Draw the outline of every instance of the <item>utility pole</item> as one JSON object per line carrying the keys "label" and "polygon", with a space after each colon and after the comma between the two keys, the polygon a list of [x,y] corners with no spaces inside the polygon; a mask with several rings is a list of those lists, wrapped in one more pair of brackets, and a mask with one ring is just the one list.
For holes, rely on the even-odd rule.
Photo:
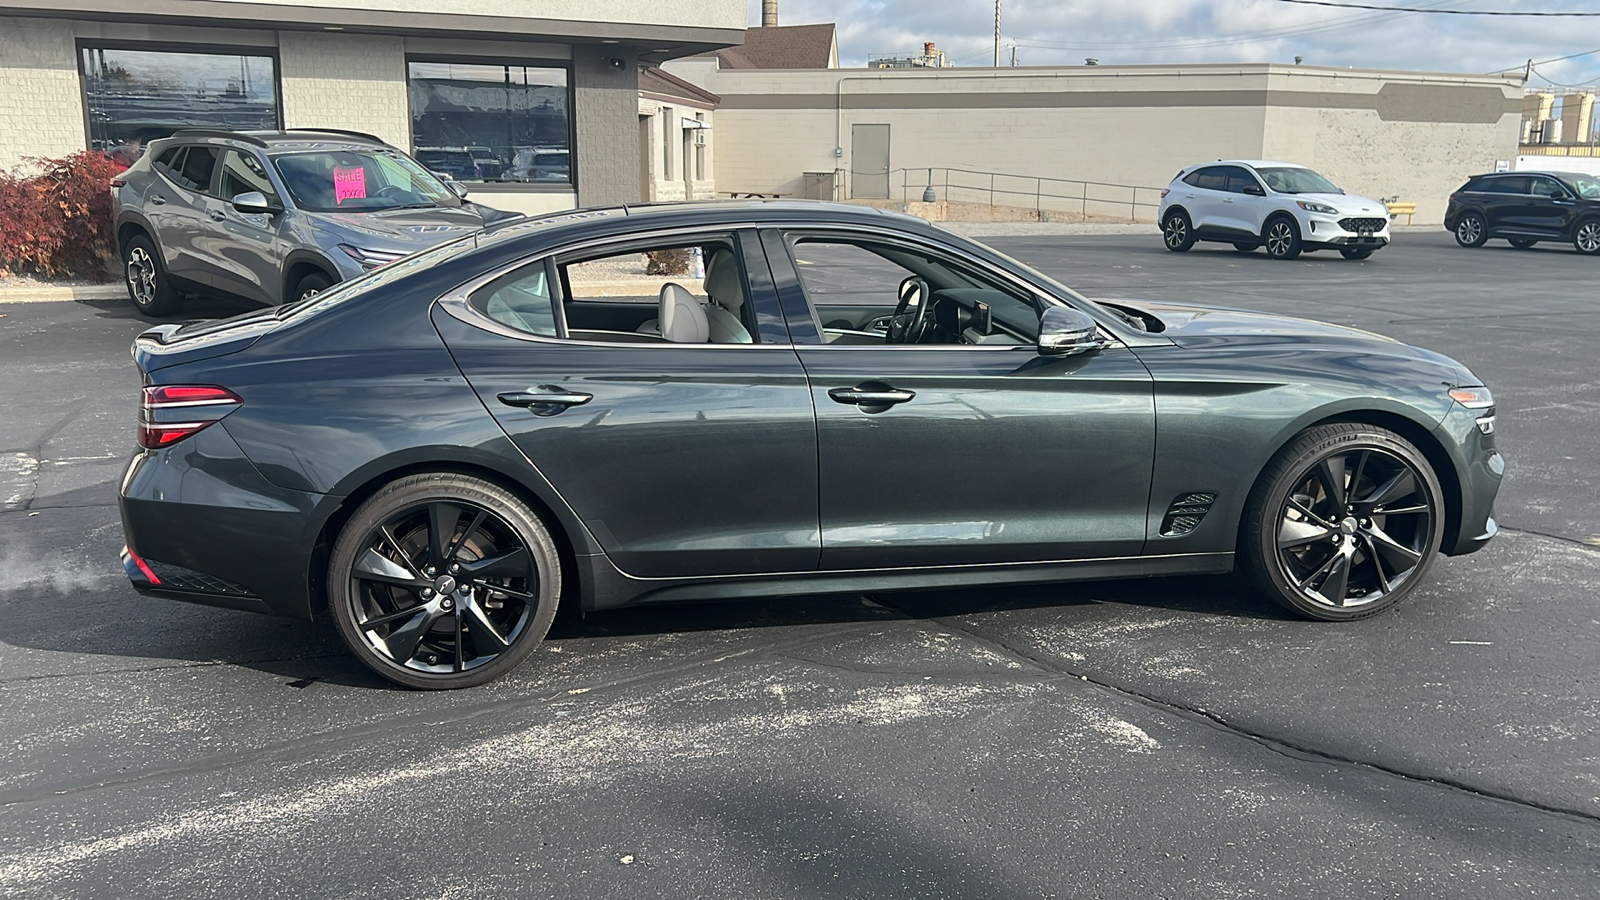
{"label": "utility pole", "polygon": [[1013,43],[1010,48],[1011,54],[1010,67],[1017,67],[1017,45]]}
{"label": "utility pole", "polygon": [[996,0],[995,4],[994,25],[994,55],[993,66],[999,68],[1001,33],[1001,24],[1002,0]]}

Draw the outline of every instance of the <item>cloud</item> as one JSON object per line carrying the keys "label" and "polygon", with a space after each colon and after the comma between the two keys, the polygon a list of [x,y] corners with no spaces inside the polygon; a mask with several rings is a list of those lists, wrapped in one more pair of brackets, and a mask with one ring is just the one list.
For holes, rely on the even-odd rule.
{"label": "cloud", "polygon": [[[1575,20],[1410,14],[1321,8],[1266,0],[1146,0],[1115,2],[1076,0],[1005,0],[1002,11],[1002,64],[1008,61],[1013,43],[1022,65],[1076,65],[1092,55],[1105,64],[1291,62],[1297,54],[1313,65],[1471,73],[1518,68],[1528,59],[1539,60],[1600,49],[1600,29],[1575,26]],[[987,0],[779,0],[780,24],[836,22],[842,66],[861,67],[869,55],[918,53],[922,42],[932,40],[960,65],[984,66],[992,63],[994,2]],[[1479,9],[1566,10],[1585,4],[1524,0],[1376,0],[1381,3],[1462,10]],[[1539,66],[1532,84],[1600,82],[1600,52]],[[759,24],[761,0],[749,0],[751,24]]]}

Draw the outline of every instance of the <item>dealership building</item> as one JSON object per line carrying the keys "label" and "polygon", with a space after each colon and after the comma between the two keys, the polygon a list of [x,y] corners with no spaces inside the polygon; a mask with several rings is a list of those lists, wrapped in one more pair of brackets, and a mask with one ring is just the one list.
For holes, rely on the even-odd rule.
{"label": "dealership building", "polygon": [[[56,157],[87,148],[135,153],[144,142],[182,128],[333,128],[370,133],[417,156],[427,166],[465,183],[477,199],[501,208],[529,213],[640,200],[642,172],[651,173],[639,71],[662,62],[742,43],[747,13],[745,0],[564,0],[510,6],[490,0],[356,0],[338,5],[307,0],[147,0],[125,7],[79,0],[0,0],[0,168],[16,167],[29,157]],[[676,128],[704,128],[706,111],[692,104]]]}

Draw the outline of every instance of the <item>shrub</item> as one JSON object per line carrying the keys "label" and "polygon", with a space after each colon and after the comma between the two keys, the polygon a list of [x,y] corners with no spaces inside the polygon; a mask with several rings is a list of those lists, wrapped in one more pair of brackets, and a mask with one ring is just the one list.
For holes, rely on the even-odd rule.
{"label": "shrub", "polygon": [[653,275],[684,275],[688,273],[692,255],[691,248],[675,248],[647,252],[647,259],[646,274]]}
{"label": "shrub", "polygon": [[31,158],[27,161],[39,170],[32,175],[18,171],[0,172],[0,274],[23,273],[52,277],[64,276],[107,280],[107,263],[113,258],[115,243],[111,214],[110,179],[121,169],[106,153],[83,151],[58,159]]}

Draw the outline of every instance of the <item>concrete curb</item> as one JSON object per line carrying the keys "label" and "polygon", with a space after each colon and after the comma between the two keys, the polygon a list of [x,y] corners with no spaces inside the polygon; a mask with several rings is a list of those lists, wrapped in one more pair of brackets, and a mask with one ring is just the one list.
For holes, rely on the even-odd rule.
{"label": "concrete curb", "polygon": [[127,295],[125,287],[119,283],[98,285],[60,286],[40,283],[16,286],[0,285],[0,304],[43,302],[59,302],[89,300],[112,300],[125,299]]}

